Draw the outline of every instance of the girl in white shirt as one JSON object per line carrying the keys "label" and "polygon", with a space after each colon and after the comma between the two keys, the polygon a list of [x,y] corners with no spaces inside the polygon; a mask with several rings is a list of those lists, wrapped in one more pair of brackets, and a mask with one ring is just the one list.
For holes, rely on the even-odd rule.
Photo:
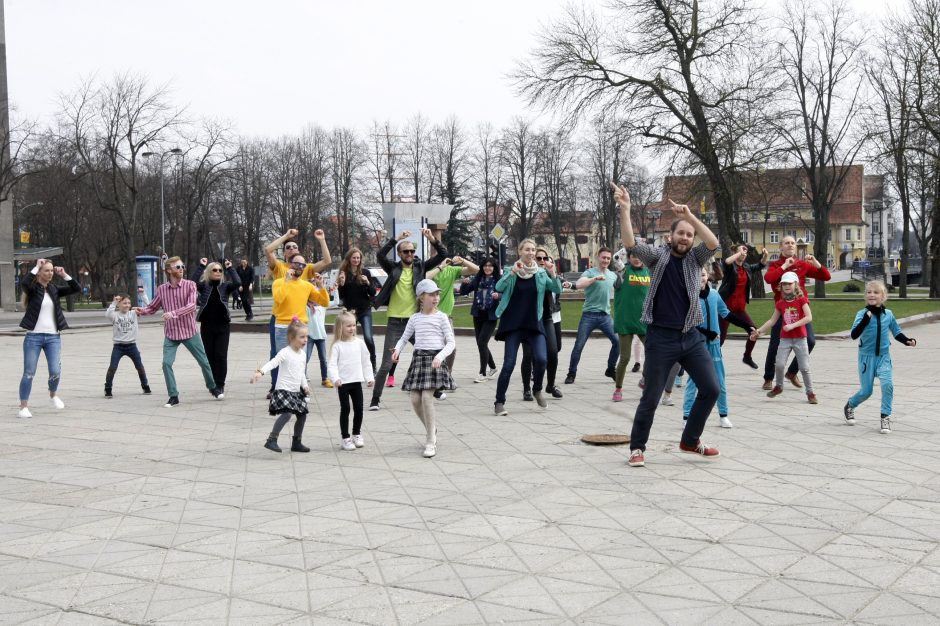
{"label": "girl in white shirt", "polygon": [[279,373],[275,388],[271,395],[268,413],[278,416],[264,447],[278,453],[282,451],[277,442],[278,435],[294,414],[296,418],[291,451],[307,452],[311,450],[302,444],[302,435],[308,411],[306,398],[309,394],[309,383],[306,376],[306,348],[308,333],[306,324],[295,316],[287,328],[287,337],[288,345],[277,353],[274,358],[257,370],[249,382],[255,383],[266,373],[278,367]]}
{"label": "girl in white shirt", "polygon": [[440,289],[433,280],[425,279],[419,282],[416,288],[419,312],[409,319],[403,334],[392,355],[393,362],[397,362],[401,352],[413,335],[415,339],[413,358],[402,389],[410,392],[412,407],[426,428],[426,443],[423,457],[430,458],[436,455],[436,438],[434,392],[440,388],[454,388],[453,380],[444,360],[455,349],[455,338],[447,316],[436,309],[440,299]]}
{"label": "girl in white shirt", "polygon": [[[342,449],[348,451],[363,447],[364,441],[361,432],[363,417],[363,404],[362,383],[365,382],[370,389],[374,383],[374,374],[368,349],[364,341],[356,336],[357,317],[352,313],[344,309],[334,320],[334,338],[329,357],[328,368],[328,378],[337,390],[340,402],[340,427],[342,439],[341,444]],[[352,434],[350,437],[349,426],[350,400],[352,401],[354,413]]]}

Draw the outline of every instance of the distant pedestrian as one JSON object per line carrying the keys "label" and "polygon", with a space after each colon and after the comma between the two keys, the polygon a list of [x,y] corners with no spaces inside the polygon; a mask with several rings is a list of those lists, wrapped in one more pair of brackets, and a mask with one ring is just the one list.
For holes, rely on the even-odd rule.
{"label": "distant pedestrian", "polygon": [[112,338],[113,344],[110,362],[106,375],[104,394],[106,398],[112,398],[113,381],[119,363],[122,357],[126,356],[131,359],[137,371],[142,390],[145,395],[152,394],[138,347],[136,343],[138,335],[138,320],[137,313],[132,309],[130,296],[125,294],[117,294],[106,312],[106,316],[112,323]]}
{"label": "distant pedestrian", "polygon": [[582,351],[594,329],[599,329],[611,343],[604,375],[615,380],[615,372],[620,350],[619,340],[614,331],[614,326],[610,311],[610,302],[620,279],[617,274],[609,269],[613,256],[612,251],[605,246],[599,249],[597,256],[597,267],[591,268],[584,272],[576,283],[576,289],[584,290],[585,298],[574,347],[571,354],[568,373],[564,384],[574,384]]}
{"label": "distant pedestrian", "polygon": [[[17,417],[32,418],[28,403],[41,352],[45,353],[48,369],[48,386],[51,407],[60,410],[66,406],[57,393],[61,377],[61,331],[68,328],[60,303],[60,298],[81,293],[81,287],[62,267],[56,266],[46,259],[40,258],[33,269],[20,278],[25,310],[20,326],[27,331],[23,344],[24,369],[19,386],[20,409]],[[68,283],[61,286],[53,282],[54,276]]]}
{"label": "distant pedestrian", "polygon": [[140,307],[146,306],[150,304],[150,299],[146,293],[144,286],[140,285],[137,288],[137,306]]}
{"label": "distant pedestrian", "polygon": [[[374,384],[374,375],[368,350],[364,341],[356,336],[357,317],[355,313],[345,310],[338,314],[334,322],[334,337],[330,352],[328,367],[328,375],[338,394],[340,405],[340,415],[341,449],[349,451],[364,447],[364,439],[361,433],[363,423],[364,405],[362,383],[371,388]],[[352,404],[353,417],[352,432],[349,427],[350,403]]]}
{"label": "distant pedestrian", "polygon": [[330,299],[329,292],[326,288],[321,274],[315,274],[309,282],[315,287],[316,293],[314,298],[315,302],[308,302],[308,340],[306,348],[308,365],[312,357],[313,350],[316,349],[318,358],[321,386],[328,388],[333,388],[333,384],[328,375],[325,320],[327,307]]}
{"label": "distant pedestrian", "polygon": [[813,321],[809,302],[801,290],[797,274],[793,272],[785,272],[779,280],[780,299],[775,302],[775,309],[770,319],[749,335],[755,340],[768,329],[780,323],[780,335],[775,364],[775,384],[766,396],[773,398],[781,393],[787,359],[792,351],[795,355],[806,392],[808,403],[818,404],[817,396],[814,392],[810,375],[809,352],[807,341],[807,326]]}
{"label": "distant pedestrian", "polygon": [[255,275],[254,268],[249,265],[248,259],[242,258],[236,270],[241,283],[238,289],[238,294],[241,305],[245,313],[245,320],[250,322],[253,318],[253,285],[255,281]]}
{"label": "distant pedestrian", "polygon": [[902,331],[892,311],[883,305],[887,299],[887,290],[884,283],[878,280],[867,282],[865,296],[866,306],[857,313],[852,326],[851,339],[859,341],[858,370],[861,387],[848,401],[844,407],[844,417],[849,425],[855,425],[855,409],[872,395],[875,377],[879,378],[881,390],[881,411],[880,432],[885,435],[891,433],[891,419],[893,404],[893,365],[890,353],[890,342],[891,336],[903,345],[914,347],[917,343],[915,339],[906,337]]}
{"label": "distant pedestrian", "polygon": [[140,316],[151,315],[162,308],[164,312],[163,372],[169,398],[163,407],[170,408],[179,405],[179,394],[173,369],[178,347],[183,344],[200,366],[207,389],[217,400],[224,399],[224,393],[217,388],[201,337],[197,334],[196,321],[197,299],[197,286],[195,282],[183,278],[185,265],[178,255],[165,260],[165,270],[167,281],[159,286],[152,302],[148,306],[136,309],[136,313]]}
{"label": "distant pedestrian", "polygon": [[426,441],[423,456],[428,459],[436,455],[437,433],[434,402],[434,395],[437,389],[453,387],[453,381],[445,359],[455,348],[455,336],[446,315],[437,309],[440,298],[440,288],[433,280],[425,279],[418,283],[416,290],[419,311],[410,318],[392,354],[392,360],[396,362],[409,341],[414,338],[414,349],[411,365],[401,389],[410,392],[411,405],[426,429]]}
{"label": "distant pedestrian", "polygon": [[[751,320],[746,308],[750,302],[751,285],[751,274],[763,270],[769,256],[765,247],[762,251],[761,260],[757,263],[746,263],[748,249],[746,245],[740,245],[734,253],[725,259],[723,276],[718,292],[730,312],[742,319]],[[758,364],[751,358],[755,342],[748,337],[746,343],[742,361],[753,369],[759,369]],[[729,322],[724,318],[719,320],[721,330],[720,341],[722,347],[726,339]]]}
{"label": "distant pedestrian", "polygon": [[263,447],[278,453],[282,452],[277,442],[278,436],[285,425],[289,422],[292,415],[296,418],[292,442],[291,451],[305,453],[311,450],[302,443],[302,436],[308,411],[307,398],[310,392],[309,382],[306,376],[306,352],[307,330],[306,323],[298,319],[293,319],[286,329],[287,346],[278,351],[274,358],[256,370],[250,381],[255,384],[266,373],[276,368],[281,371],[269,404],[269,414],[278,416]]}

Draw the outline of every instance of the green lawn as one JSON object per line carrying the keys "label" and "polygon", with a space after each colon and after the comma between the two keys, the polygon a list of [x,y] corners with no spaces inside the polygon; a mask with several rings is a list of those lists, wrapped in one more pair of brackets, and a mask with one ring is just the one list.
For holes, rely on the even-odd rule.
{"label": "green lawn", "polygon": [[[849,330],[856,313],[864,305],[862,297],[853,293],[856,297],[850,300],[812,300],[811,304],[814,318],[814,331],[818,334],[827,334]],[[907,300],[893,299],[889,298],[887,305],[897,317],[901,318],[916,314],[940,310],[940,301],[920,299],[916,300]],[[562,300],[562,329],[567,330],[577,330],[583,302]],[[771,299],[751,300],[748,310],[755,323],[759,325],[766,321],[772,314],[773,304]],[[472,328],[473,324],[470,314],[470,305],[455,307],[453,318],[457,328]],[[386,321],[386,311],[376,311],[373,317],[374,323],[384,325]],[[735,326],[731,326],[731,333],[742,332]],[[327,316],[327,323],[331,323],[335,316],[331,314]]]}

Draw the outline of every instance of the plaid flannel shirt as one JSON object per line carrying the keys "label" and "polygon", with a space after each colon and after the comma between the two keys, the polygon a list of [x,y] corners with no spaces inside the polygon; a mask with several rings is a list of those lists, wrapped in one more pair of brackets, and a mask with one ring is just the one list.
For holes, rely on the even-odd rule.
{"label": "plaid flannel shirt", "polygon": [[[682,267],[685,285],[689,298],[689,309],[685,317],[683,332],[688,332],[703,322],[703,316],[698,302],[702,268],[713,256],[717,248],[711,250],[703,243],[698,243],[682,260]],[[650,287],[644,303],[641,321],[649,325],[653,325],[653,303],[671,255],[670,246],[658,247],[640,243],[626,251],[631,251],[650,268],[651,274]]]}

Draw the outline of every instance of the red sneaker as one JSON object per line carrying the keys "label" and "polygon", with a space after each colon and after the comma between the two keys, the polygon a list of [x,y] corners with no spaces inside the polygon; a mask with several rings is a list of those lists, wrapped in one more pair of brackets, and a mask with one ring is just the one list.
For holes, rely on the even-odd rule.
{"label": "red sneaker", "polygon": [[709,458],[720,456],[719,449],[707,446],[700,441],[694,446],[689,446],[681,442],[679,445],[680,450],[685,452],[698,454],[704,457]]}
{"label": "red sneaker", "polygon": [[773,398],[774,397],[781,394],[782,392],[782,387],[778,385],[776,385],[767,393],[767,397]]}
{"label": "red sneaker", "polygon": [[632,467],[641,467],[645,465],[644,452],[640,449],[635,449],[631,451],[630,456],[628,460],[628,465]]}
{"label": "red sneaker", "polygon": [[389,387],[394,387],[395,385],[395,378],[393,375],[389,375],[387,378],[386,382],[386,386]]}

